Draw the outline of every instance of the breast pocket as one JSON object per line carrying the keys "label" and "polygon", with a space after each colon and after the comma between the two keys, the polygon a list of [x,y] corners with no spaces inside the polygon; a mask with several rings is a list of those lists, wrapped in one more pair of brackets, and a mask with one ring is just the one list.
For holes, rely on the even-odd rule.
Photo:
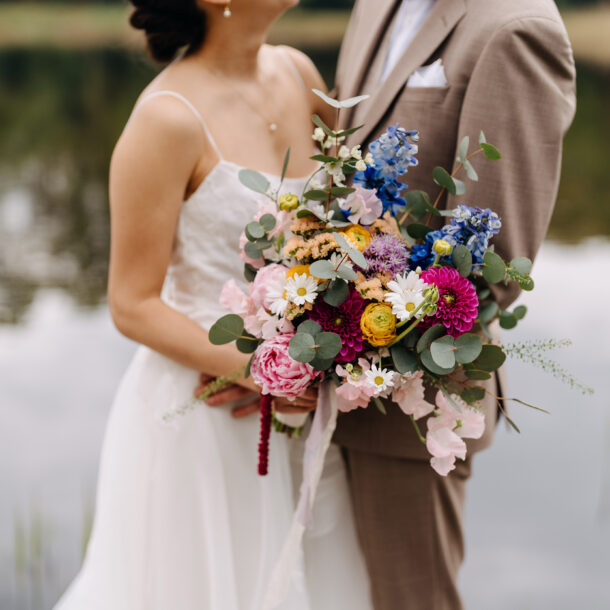
{"label": "breast pocket", "polygon": [[440,104],[445,100],[451,87],[447,85],[442,87],[405,87],[399,96],[397,102],[399,104],[425,103],[426,104]]}

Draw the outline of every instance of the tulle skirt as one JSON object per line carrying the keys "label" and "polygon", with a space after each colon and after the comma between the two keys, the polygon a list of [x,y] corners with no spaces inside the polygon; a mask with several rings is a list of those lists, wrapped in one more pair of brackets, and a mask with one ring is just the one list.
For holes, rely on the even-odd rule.
{"label": "tulle skirt", "polygon": [[[119,387],[110,415],[101,458],[94,528],[82,570],[54,610],[260,610],[270,574],[291,524],[299,483],[304,442],[272,434],[270,473],[266,478],[257,475],[258,418],[234,420],[227,409],[214,409],[199,405],[181,415],[167,417],[189,401],[198,374],[142,346],[137,352]],[[316,500],[313,523],[306,534],[300,559],[292,578],[291,594],[281,610],[371,610],[368,580],[356,538],[343,461],[337,448],[331,445]]]}

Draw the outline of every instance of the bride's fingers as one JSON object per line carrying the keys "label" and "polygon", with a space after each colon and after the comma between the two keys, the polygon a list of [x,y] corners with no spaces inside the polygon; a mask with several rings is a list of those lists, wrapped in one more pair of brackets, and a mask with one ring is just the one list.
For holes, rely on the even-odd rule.
{"label": "bride's fingers", "polygon": [[248,417],[259,412],[259,401],[257,398],[256,402],[246,406],[241,407],[237,407],[232,410],[232,416],[237,419],[240,419]]}
{"label": "bride's fingers", "polygon": [[209,406],[218,406],[242,398],[247,395],[252,393],[251,391],[240,386],[235,385],[215,394],[207,399],[206,401]]}
{"label": "bride's fingers", "polygon": [[211,382],[211,381],[215,378],[205,373],[201,373],[199,377],[199,384],[203,386],[204,386]]}

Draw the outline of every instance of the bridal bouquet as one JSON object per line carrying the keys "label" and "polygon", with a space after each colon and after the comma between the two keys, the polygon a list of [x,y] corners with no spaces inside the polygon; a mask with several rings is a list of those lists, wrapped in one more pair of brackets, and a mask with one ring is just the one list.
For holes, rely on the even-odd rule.
{"label": "bridal bouquet", "polygon": [[[333,382],[337,409],[344,412],[374,406],[385,413],[384,398],[396,403],[412,421],[419,438],[428,448],[433,469],[446,476],[466,454],[465,438],[478,438],[484,433],[484,417],[477,405],[487,391],[476,382],[489,379],[507,357],[502,347],[494,343],[487,325],[497,318],[503,328],[513,328],[527,312],[523,305],[511,311],[500,310],[491,286],[515,280],[525,290],[533,290],[530,260],[521,257],[506,262],[494,251],[493,238],[501,229],[502,221],[493,210],[460,205],[454,210],[440,211],[436,208],[444,192],[462,196],[467,186],[457,176],[462,170],[470,180],[478,180],[470,159],[480,154],[495,162],[501,157],[481,132],[476,149],[471,151],[469,137],[462,139],[453,173],[437,166],[432,176],[438,192],[433,202],[426,192],[409,190],[401,179],[417,162],[418,132],[391,125],[364,153],[358,146],[349,149],[342,143],[358,129],[331,129],[316,114],[314,138],[321,152],[311,158],[320,164],[301,193],[282,193],[282,184],[272,185],[262,174],[246,169],[239,174],[241,182],[261,196],[258,214],[246,225],[240,244],[248,290],[244,291],[233,278],[225,284],[220,300],[232,313],[221,318],[210,330],[210,340],[217,345],[235,341],[239,351],[253,354],[247,371],[262,391],[260,474],[267,472],[268,436],[272,427],[292,431],[305,422],[272,414],[272,396],[292,399],[324,380]],[[363,100],[357,97],[340,103],[316,92],[339,112]],[[436,390],[435,405],[425,400],[426,386]],[[417,422],[428,415],[425,435]],[[290,154],[284,162],[283,181]]]}

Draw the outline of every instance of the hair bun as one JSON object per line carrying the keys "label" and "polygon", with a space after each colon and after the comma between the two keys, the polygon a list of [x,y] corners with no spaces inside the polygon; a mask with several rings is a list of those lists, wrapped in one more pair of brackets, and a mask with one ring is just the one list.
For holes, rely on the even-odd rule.
{"label": "hair bun", "polygon": [[148,50],[153,59],[162,63],[167,63],[173,59],[180,48],[187,46],[189,52],[196,50],[202,44],[205,33],[205,14],[197,5],[195,0],[131,0],[134,10],[130,18],[130,23],[134,28],[143,30],[146,34]]}

